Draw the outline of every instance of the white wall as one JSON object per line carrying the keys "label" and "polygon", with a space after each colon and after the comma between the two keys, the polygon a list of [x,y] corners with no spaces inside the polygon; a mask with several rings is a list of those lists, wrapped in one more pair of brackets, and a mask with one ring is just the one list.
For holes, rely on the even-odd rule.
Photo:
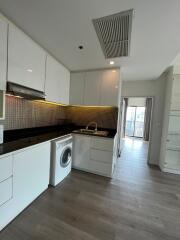
{"label": "white wall", "polygon": [[137,98],[129,98],[128,101],[128,106],[145,107],[146,103],[146,98],[143,98],[139,97]]}
{"label": "white wall", "polygon": [[162,126],[163,114],[164,104],[165,86],[165,82],[164,75],[162,75],[158,80],[144,81],[131,81],[123,82],[122,87],[122,96],[125,97],[153,97],[153,108],[152,119],[151,140],[149,144],[149,151],[148,162],[151,164],[159,165],[161,135],[162,133]]}

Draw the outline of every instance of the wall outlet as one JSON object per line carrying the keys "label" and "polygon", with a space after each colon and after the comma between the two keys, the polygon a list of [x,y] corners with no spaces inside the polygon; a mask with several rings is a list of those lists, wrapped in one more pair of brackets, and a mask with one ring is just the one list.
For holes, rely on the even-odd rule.
{"label": "wall outlet", "polygon": [[4,136],[4,126],[2,125],[0,125],[0,144],[4,143],[3,142]]}

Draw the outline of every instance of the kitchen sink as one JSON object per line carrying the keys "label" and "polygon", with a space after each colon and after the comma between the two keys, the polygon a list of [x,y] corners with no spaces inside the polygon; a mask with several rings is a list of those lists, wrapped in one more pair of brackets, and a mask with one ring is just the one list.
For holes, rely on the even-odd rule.
{"label": "kitchen sink", "polygon": [[97,130],[83,129],[79,129],[72,132],[77,133],[87,134],[101,136],[107,136],[108,135],[108,131],[101,131]]}

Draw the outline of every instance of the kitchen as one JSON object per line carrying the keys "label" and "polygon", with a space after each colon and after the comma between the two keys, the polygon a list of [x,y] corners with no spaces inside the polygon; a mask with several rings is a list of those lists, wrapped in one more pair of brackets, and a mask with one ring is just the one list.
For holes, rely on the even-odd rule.
{"label": "kitchen", "polygon": [[[1,198],[0,202],[1,208],[1,229],[5,226],[12,220],[37,197],[48,188],[50,178],[50,183],[55,186],[71,171],[71,163],[68,163],[59,170],[59,166],[53,166],[59,163],[59,158],[66,158],[64,161],[71,157],[72,151],[72,143],[67,154],[68,140],[72,141],[71,133],[73,132],[73,168],[79,169],[98,174],[110,177],[112,176],[115,164],[115,154],[113,157],[113,151],[117,125],[120,71],[118,68],[77,73],[71,73],[71,84],[70,81],[70,72],[61,64],[46,52],[13,24],[5,20],[1,20],[1,29],[4,34],[1,48],[5,47],[8,51],[2,59],[4,69],[2,87],[2,119],[5,118],[4,123],[4,143],[0,146],[1,158],[1,169],[5,169],[1,174]],[[86,126],[80,117],[76,119],[77,115],[87,116],[85,122],[90,124]],[[66,148],[59,152],[53,144],[57,144],[57,148],[63,146],[63,139]],[[57,163],[51,164],[51,177],[49,176],[50,172],[50,162],[54,158]],[[79,90],[78,86],[83,87],[84,83],[84,92]],[[82,105],[80,106],[68,107],[69,104]],[[95,127],[91,122],[91,117],[95,122]],[[96,82],[97,78],[99,82],[99,90]],[[103,122],[107,117],[108,119],[105,124]],[[89,151],[92,156],[88,159]],[[76,83],[80,78],[81,82]],[[33,188],[33,192],[28,191]]]}
{"label": "kitchen", "polygon": [[[172,200],[179,211],[177,200],[173,196],[180,194],[178,189],[180,165],[176,158],[172,164],[172,155],[168,163],[166,152],[167,150],[163,139],[158,140],[161,136],[161,131],[158,135],[153,135],[162,124],[162,134],[167,135],[167,122],[157,117],[162,114],[159,109],[161,103],[164,115],[168,118],[170,112],[166,109],[173,95],[166,99],[167,93],[176,88],[165,83],[174,76],[179,74],[179,70],[168,68],[162,78],[163,86],[163,93],[159,94],[162,89],[161,79],[145,81],[153,84],[151,95],[150,89],[146,96],[145,92],[136,94],[137,88],[133,88],[131,95],[124,91],[125,87],[131,81],[123,82],[124,68],[117,64],[117,53],[120,58],[129,57],[132,24],[136,17],[136,11],[129,7],[127,11],[121,11],[117,14],[108,16],[106,20],[115,18],[125,22],[121,27],[128,27],[125,42],[118,48],[110,46],[104,49],[99,45],[99,49],[106,52],[106,65],[95,67],[88,67],[89,61],[84,56],[88,48],[87,43],[76,42],[75,56],[80,56],[82,68],[77,67],[75,59],[73,68],[63,64],[57,56],[54,51],[50,50],[28,32],[24,31],[24,27],[18,27],[17,21],[5,14],[0,14],[0,124],[0,239],[17,239],[21,238],[34,239],[80,239],[126,239],[118,236],[129,234],[129,227],[131,223],[131,211],[144,221],[146,215],[141,208],[142,179],[138,179],[138,186],[136,186],[135,180],[121,169],[121,157],[122,111],[121,104],[124,97],[151,97],[155,99],[152,114],[151,135],[149,143],[150,164],[159,165],[162,171],[148,167],[145,171],[147,178],[143,183],[147,185],[154,196],[151,200],[155,208],[158,201],[163,201],[165,207],[169,208],[168,201]],[[173,233],[170,225],[167,233],[157,213],[153,212],[152,217],[147,203],[148,209],[143,205],[151,220],[147,224],[145,232],[149,233],[148,227],[152,226],[153,237],[164,236],[170,236],[172,240],[179,235],[179,231]],[[171,182],[176,183],[174,189],[167,189],[167,200],[163,200],[163,194],[158,197],[149,183],[152,181],[150,172],[154,176],[159,176],[153,180],[161,179],[161,172],[174,173],[178,175],[162,175],[170,188]],[[96,37],[102,45],[99,24],[106,14],[90,20]],[[157,160],[154,156],[154,138],[163,144],[157,148],[161,155],[158,164],[152,163]],[[124,216],[130,223],[122,223],[116,228],[116,222],[121,221],[121,207]],[[119,179],[118,171],[129,179]],[[177,109],[179,106],[179,100],[175,96]],[[179,215],[175,216],[171,213],[176,223]],[[143,197],[148,201],[146,189]],[[110,209],[117,210],[117,214],[111,213]],[[122,228],[128,225],[127,234]],[[99,220],[96,227],[94,222],[96,217]],[[141,233],[145,230],[140,228],[137,234]],[[176,96],[180,89],[177,82],[177,89]],[[82,205],[82,213],[77,210]],[[123,207],[118,206],[122,200]],[[3,12],[7,12],[4,4]],[[159,69],[158,76],[163,73]],[[35,228],[35,236],[31,229]],[[63,31],[68,35],[68,29]],[[154,114],[158,108],[159,114]],[[106,216],[113,221],[106,220]],[[136,195],[133,199],[133,190]],[[128,181],[128,186],[123,185]],[[159,204],[158,209],[162,214]],[[69,61],[70,66],[73,60]],[[132,220],[138,222],[136,218]],[[166,189],[164,184],[162,188]]]}

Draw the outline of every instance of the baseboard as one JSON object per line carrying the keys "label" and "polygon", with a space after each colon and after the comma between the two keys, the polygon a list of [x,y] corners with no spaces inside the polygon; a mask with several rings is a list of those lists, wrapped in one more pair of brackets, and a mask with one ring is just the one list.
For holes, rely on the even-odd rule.
{"label": "baseboard", "polygon": [[180,175],[180,170],[178,170],[167,168],[161,168],[162,172],[170,173],[173,174]]}

